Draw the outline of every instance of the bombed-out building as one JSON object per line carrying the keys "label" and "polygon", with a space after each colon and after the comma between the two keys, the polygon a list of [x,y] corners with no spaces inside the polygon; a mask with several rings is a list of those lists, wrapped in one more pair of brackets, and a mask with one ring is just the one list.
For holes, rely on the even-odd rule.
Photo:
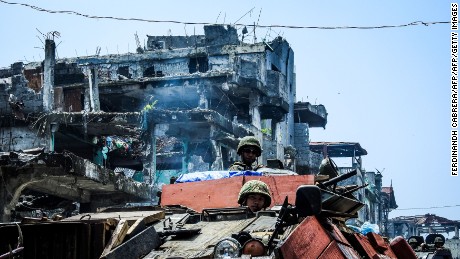
{"label": "bombed-out building", "polygon": [[[204,27],[204,35],[186,36],[149,36],[146,47],[138,47],[136,53],[56,59],[55,34],[49,34],[45,42],[45,58],[43,62],[13,64],[8,68],[0,69],[0,124],[1,173],[4,178],[14,178],[20,188],[12,190],[3,189],[0,199],[11,208],[4,215],[11,213],[23,190],[31,190],[81,202],[86,210],[93,210],[98,206],[105,206],[128,201],[112,194],[116,192],[132,194],[132,200],[155,201],[157,190],[181,174],[199,171],[225,170],[237,159],[236,148],[241,137],[253,134],[262,142],[263,153],[258,162],[262,164],[273,164],[303,174],[313,173],[317,164],[311,165],[313,155],[309,149],[309,127],[325,127],[328,118],[325,106],[296,101],[296,77],[294,65],[294,52],[287,41],[280,37],[268,42],[248,44],[240,40],[236,29],[229,26],[211,25]],[[16,180],[28,173],[18,170],[32,164],[41,170],[40,177]],[[52,174],[46,171],[52,166],[60,169],[59,173]],[[153,189],[152,196],[145,194]]]}

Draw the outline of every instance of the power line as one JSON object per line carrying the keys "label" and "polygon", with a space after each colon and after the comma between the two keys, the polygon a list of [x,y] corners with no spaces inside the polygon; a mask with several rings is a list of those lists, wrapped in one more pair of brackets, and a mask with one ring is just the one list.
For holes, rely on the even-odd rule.
{"label": "power line", "polygon": [[[23,3],[10,2],[2,0],[0,0],[0,3],[8,4],[13,5],[19,5],[31,8],[38,11],[56,14],[56,13],[65,14],[75,15],[93,19],[106,19],[124,21],[133,21],[155,23],[171,23],[189,25],[214,25],[217,23],[201,22],[189,22],[173,20],[155,20],[136,18],[129,18],[106,16],[99,16],[84,14],[74,11],[51,10],[42,8],[40,7]],[[440,24],[450,24],[450,21],[439,21],[431,22],[417,21],[405,24],[393,25],[367,26],[307,26],[285,25],[257,25],[257,27],[262,28],[276,28],[299,29],[323,29],[327,30],[338,29],[362,29],[366,30],[371,29],[399,28],[413,26],[425,25],[426,26]],[[250,24],[242,24],[236,23],[234,24],[219,24],[219,25],[242,26],[255,26]]]}
{"label": "power line", "polygon": [[445,208],[456,207],[460,207],[460,205],[448,205],[444,206],[435,206],[431,207],[419,208],[410,208],[394,209],[395,210],[413,210],[426,209],[430,209]]}

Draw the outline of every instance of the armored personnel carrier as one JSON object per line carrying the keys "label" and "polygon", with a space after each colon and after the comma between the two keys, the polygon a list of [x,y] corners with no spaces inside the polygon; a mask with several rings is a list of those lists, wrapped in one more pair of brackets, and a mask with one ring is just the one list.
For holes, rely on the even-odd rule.
{"label": "armored personnel carrier", "polygon": [[[180,183],[163,186],[161,204],[165,211],[165,218],[156,224],[154,228],[159,237],[157,245],[143,258],[417,258],[406,241],[402,238],[390,243],[381,236],[375,233],[364,235],[355,232],[345,226],[346,219],[357,217],[357,212],[364,204],[353,197],[353,191],[358,188],[344,189],[335,188],[339,182],[353,176],[356,172],[336,176],[331,179],[318,175],[273,174],[273,170],[271,173],[247,172],[247,175],[212,180]],[[239,207],[237,203],[239,191],[244,183],[251,180],[258,180],[267,184],[271,190],[272,203],[269,209],[254,214],[246,207]]]}
{"label": "armored personnel carrier", "polygon": [[[338,183],[356,174],[354,171],[344,174],[299,175],[285,170],[268,169],[263,172],[201,172],[195,181],[179,179],[174,184],[164,185],[162,189],[160,207],[110,208],[97,213],[85,214],[67,218],[56,222],[47,221],[42,219],[1,226],[0,233],[4,244],[12,244],[9,253],[2,252],[6,259],[14,253],[17,258],[81,258],[261,258],[283,258],[287,259],[308,258],[418,258],[407,242],[401,237],[390,242],[376,233],[361,234],[350,229],[345,225],[345,220],[357,217],[357,212],[365,205],[353,196],[353,192],[361,187],[337,188]],[[268,209],[254,213],[246,207],[239,206],[237,202],[241,187],[250,180],[263,181],[270,189],[271,203]],[[194,175],[188,174],[189,180]]]}

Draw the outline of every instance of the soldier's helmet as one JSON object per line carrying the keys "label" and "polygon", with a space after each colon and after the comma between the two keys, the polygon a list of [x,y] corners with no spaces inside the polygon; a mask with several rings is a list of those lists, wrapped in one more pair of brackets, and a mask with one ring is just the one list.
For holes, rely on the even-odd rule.
{"label": "soldier's helmet", "polygon": [[417,242],[416,238],[413,238],[413,237],[409,239],[408,242],[409,244],[413,243],[411,244],[417,243]]}
{"label": "soldier's helmet", "polygon": [[253,136],[245,136],[247,137],[243,137],[240,141],[237,150],[237,154],[240,155],[242,154],[242,149],[245,147],[249,146],[254,147],[259,151],[257,155],[258,156],[260,156],[262,151],[262,149],[259,141]]}
{"label": "soldier's helmet", "polygon": [[269,207],[271,203],[271,197],[270,192],[268,187],[264,182],[257,180],[252,180],[247,182],[246,182],[242,187],[239,193],[238,200],[238,204],[244,204],[246,201],[247,196],[251,194],[259,194],[264,196],[265,200],[263,208]]}
{"label": "soldier's helmet", "polygon": [[330,157],[325,157],[327,158],[323,159],[320,165],[319,170],[319,174],[324,175],[328,175],[330,179],[331,178],[338,176],[338,170],[336,165]]}

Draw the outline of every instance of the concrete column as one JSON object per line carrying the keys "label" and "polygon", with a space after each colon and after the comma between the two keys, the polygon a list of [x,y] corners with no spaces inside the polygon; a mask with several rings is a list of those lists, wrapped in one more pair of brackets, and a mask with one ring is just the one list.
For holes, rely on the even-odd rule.
{"label": "concrete column", "polygon": [[99,80],[98,77],[98,72],[97,68],[93,68],[91,69],[92,79],[92,91],[93,105],[92,110],[96,112],[100,111],[100,104],[99,93],[98,84]]}
{"label": "concrete column", "polygon": [[208,109],[209,107],[209,101],[207,95],[207,91],[204,87],[204,86],[199,85],[201,86],[198,87],[199,99],[198,107],[202,109]]}
{"label": "concrete column", "polygon": [[45,42],[45,50],[44,71],[43,86],[42,90],[43,96],[43,107],[45,112],[50,112],[54,110],[54,85],[55,51],[55,41],[47,39]]}
{"label": "concrete column", "polygon": [[249,114],[251,117],[251,123],[255,128],[260,129],[261,129],[261,119],[259,107],[260,107],[260,98],[259,94],[253,91],[249,94]]}
{"label": "concrete column", "polygon": [[49,126],[50,128],[50,133],[49,146],[49,150],[50,152],[54,152],[55,150],[55,132],[57,132],[59,128],[59,124],[55,122],[51,122]]}
{"label": "concrete column", "polygon": [[94,109],[94,105],[93,88],[93,82],[92,69],[89,69],[88,71],[88,75],[89,91],[88,90],[89,96],[89,111],[93,111]]}
{"label": "concrete column", "polygon": [[90,86],[86,88],[85,87],[84,95],[83,110],[84,108],[83,120],[84,140],[86,140],[88,139],[87,128],[87,124],[88,112],[91,112],[92,110],[92,89],[91,85],[92,83],[91,74],[91,70],[88,70],[89,84]]}
{"label": "concrete column", "polygon": [[212,152],[215,158],[214,161],[211,166],[210,170],[214,171],[223,170],[223,163],[220,146],[219,146],[215,140],[210,140],[210,144],[212,149]]}
{"label": "concrete column", "polygon": [[150,127],[149,125],[150,133],[151,152],[150,169],[150,184],[152,184],[154,183],[156,178],[157,178],[156,173],[156,164],[157,166],[156,159],[156,152],[157,154],[156,145],[156,138],[155,129],[157,125],[151,125],[154,127]]}
{"label": "concrete column", "polygon": [[98,86],[98,76],[97,69],[95,68],[89,68],[87,72],[89,89],[85,89],[85,100],[84,102],[85,106],[85,110],[98,112],[100,109],[99,91]]}
{"label": "concrete column", "polygon": [[91,111],[90,98],[90,90],[89,88],[85,88],[84,97],[84,110],[87,112]]}
{"label": "concrete column", "polygon": [[310,162],[309,140],[309,127],[308,123],[296,123],[294,126],[294,141],[297,155],[296,159],[297,163],[296,165],[296,169],[299,174],[309,174],[311,170],[310,169],[309,160]]}
{"label": "concrete column", "polygon": [[64,101],[64,95],[63,88],[61,87],[53,87],[54,93],[54,110],[60,112],[64,111],[65,102]]}
{"label": "concrete column", "polygon": [[183,154],[184,154],[182,158],[182,173],[188,172],[188,156],[189,158],[188,152],[189,140],[184,138],[183,142],[182,140],[183,150]]}

